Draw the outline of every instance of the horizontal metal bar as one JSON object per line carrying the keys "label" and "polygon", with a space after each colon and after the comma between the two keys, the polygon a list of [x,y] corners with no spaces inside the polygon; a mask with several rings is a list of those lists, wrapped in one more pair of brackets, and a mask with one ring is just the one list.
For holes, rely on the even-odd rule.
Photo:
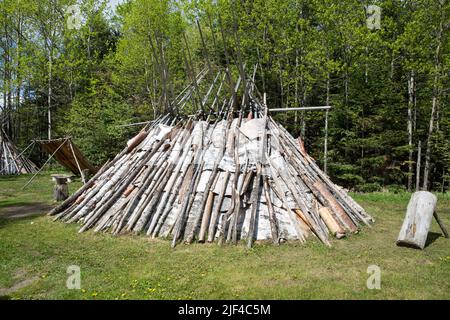
{"label": "horizontal metal bar", "polygon": [[136,126],[146,124],[152,123],[156,121],[157,120],[150,120],[152,121],[148,121],[133,123],[127,124],[117,125],[114,127],[125,127]]}
{"label": "horizontal metal bar", "polygon": [[284,108],[277,108],[269,109],[270,112],[274,112],[289,111],[299,111],[304,110],[308,111],[308,110],[312,111],[317,110],[327,110],[332,108],[332,106],[314,106],[312,107],[302,107]]}

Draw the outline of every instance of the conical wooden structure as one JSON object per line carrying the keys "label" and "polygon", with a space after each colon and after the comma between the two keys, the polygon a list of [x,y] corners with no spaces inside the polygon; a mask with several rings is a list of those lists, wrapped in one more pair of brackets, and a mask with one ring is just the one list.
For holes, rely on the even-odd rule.
{"label": "conical wooden structure", "polygon": [[332,236],[339,237],[356,232],[362,224],[369,225],[373,220],[343,189],[332,183],[328,177],[305,151],[300,140],[296,139],[269,116],[267,107],[248,90],[239,111],[236,107],[236,94],[224,101],[225,108],[220,108],[206,116],[202,113],[182,119],[167,115],[151,123],[129,142],[126,148],[105,166],[79,191],[50,213],[57,219],[67,222],[77,222],[81,224],[80,232],[90,229],[117,234],[131,233],[172,239],[173,246],[180,242],[201,242],[236,243],[243,240],[250,247],[255,240],[278,243],[293,240],[303,241],[314,236],[328,246]]}
{"label": "conical wooden structure", "polygon": [[6,134],[3,129],[0,129],[0,175],[11,175],[33,173],[37,172],[37,166],[27,158],[16,147],[10,138]]}

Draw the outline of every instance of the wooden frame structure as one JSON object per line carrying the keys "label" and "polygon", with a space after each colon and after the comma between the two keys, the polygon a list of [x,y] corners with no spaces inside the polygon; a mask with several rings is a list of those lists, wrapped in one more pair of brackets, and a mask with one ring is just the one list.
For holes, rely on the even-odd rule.
{"label": "wooden frame structure", "polygon": [[42,148],[45,151],[49,154],[49,158],[47,160],[42,166],[22,188],[23,189],[27,187],[34,179],[38,174],[53,157],[56,160],[64,167],[76,175],[80,175],[83,183],[87,183],[87,175],[89,175],[97,173],[98,169],[89,162],[73,142],[71,137],[64,138],[47,140],[34,140],[33,143],[38,143]]}
{"label": "wooden frame structure", "polygon": [[82,175],[84,170],[88,170],[90,174],[94,174],[98,171],[85,157],[79,149],[73,142],[72,137],[68,137],[64,138],[48,140],[35,140],[42,148],[46,152],[59,162],[60,164],[73,173]]}

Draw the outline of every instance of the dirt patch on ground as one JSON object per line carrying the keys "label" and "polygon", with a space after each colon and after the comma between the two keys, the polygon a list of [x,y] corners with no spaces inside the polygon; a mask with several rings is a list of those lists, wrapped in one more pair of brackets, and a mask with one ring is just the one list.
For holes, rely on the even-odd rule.
{"label": "dirt patch on ground", "polygon": [[32,216],[43,215],[49,212],[52,208],[52,206],[44,203],[31,203],[27,204],[10,206],[5,208],[0,208],[0,218],[9,218],[11,219],[28,217]]}

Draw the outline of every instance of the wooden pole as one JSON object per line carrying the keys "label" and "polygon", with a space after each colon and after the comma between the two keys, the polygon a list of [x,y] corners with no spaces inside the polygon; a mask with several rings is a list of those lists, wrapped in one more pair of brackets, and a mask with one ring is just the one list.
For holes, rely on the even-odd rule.
{"label": "wooden pole", "polygon": [[72,141],[70,139],[69,141],[69,145],[74,158],[78,169],[80,173],[80,174],[83,184],[87,183],[86,182],[83,172],[84,171],[82,171],[77,158],[72,145]]}
{"label": "wooden pole", "polygon": [[281,108],[273,108],[269,109],[269,112],[278,112],[293,111],[297,111],[301,110],[305,111],[322,110],[328,110],[332,108],[332,106],[312,106],[310,107],[299,107]]}
{"label": "wooden pole", "polygon": [[449,238],[449,235],[443,223],[439,217],[436,211],[434,211],[433,215],[437,222],[443,233],[445,238]]}
{"label": "wooden pole", "polygon": [[33,176],[22,188],[23,191],[34,179],[42,170],[47,163],[51,160],[56,153],[68,140],[66,139],[54,152],[47,160],[44,164]]}

